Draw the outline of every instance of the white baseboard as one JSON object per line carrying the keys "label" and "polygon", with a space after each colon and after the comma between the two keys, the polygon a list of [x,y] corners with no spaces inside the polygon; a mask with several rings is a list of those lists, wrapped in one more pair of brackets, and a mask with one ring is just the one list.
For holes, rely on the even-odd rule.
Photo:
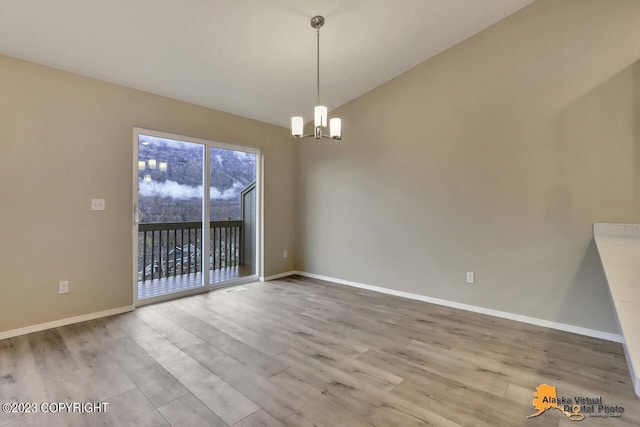
{"label": "white baseboard", "polygon": [[260,277],[259,280],[263,282],[277,279],[289,276],[296,274],[299,272],[291,270],[293,271],[291,271],[285,272],[266,277]]}
{"label": "white baseboard", "polygon": [[525,323],[597,338],[620,343],[625,343],[622,335],[547,320],[476,306],[432,297],[365,284],[301,271],[292,272],[292,273],[307,277],[323,280],[353,287],[421,301],[434,304],[468,311]]}
{"label": "white baseboard", "polygon": [[119,314],[135,310],[135,305],[130,305],[93,313],[86,314],[34,325],[16,329],[0,332],[0,340],[6,339],[18,336],[46,330],[72,324]]}

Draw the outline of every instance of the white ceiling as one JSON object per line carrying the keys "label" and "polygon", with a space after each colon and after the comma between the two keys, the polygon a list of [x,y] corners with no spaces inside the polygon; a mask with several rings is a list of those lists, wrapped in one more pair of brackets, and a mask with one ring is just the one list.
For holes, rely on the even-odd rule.
{"label": "white ceiling", "polygon": [[534,0],[189,0],[0,0],[0,53],[111,82],[287,127],[291,115],[302,115],[309,121],[315,101],[315,32],[308,21],[316,14],[325,15],[326,21],[321,31],[321,98],[330,110],[349,101],[522,8]]}

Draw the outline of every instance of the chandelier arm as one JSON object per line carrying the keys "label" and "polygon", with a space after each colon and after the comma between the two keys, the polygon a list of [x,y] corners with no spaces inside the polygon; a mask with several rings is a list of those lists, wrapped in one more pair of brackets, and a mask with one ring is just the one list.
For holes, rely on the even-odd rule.
{"label": "chandelier arm", "polygon": [[306,135],[294,136],[290,136],[290,139],[300,139],[304,138],[315,137],[315,135],[313,134],[308,134]]}

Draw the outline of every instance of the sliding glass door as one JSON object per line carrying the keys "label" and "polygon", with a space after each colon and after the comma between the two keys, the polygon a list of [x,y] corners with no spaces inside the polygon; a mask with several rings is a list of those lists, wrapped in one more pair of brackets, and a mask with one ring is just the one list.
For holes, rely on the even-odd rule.
{"label": "sliding glass door", "polygon": [[259,150],[150,131],[136,129],[134,133],[135,159],[135,190],[134,259],[135,277],[134,296],[139,303],[146,303],[226,285],[243,278],[256,276],[258,257],[258,186]]}

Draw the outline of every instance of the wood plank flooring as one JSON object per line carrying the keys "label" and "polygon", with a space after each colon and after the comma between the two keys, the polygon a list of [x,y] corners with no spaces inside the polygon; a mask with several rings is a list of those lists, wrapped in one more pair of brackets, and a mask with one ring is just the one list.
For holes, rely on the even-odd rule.
{"label": "wood plank flooring", "polygon": [[578,426],[640,426],[640,400],[633,392],[623,352],[619,344],[295,276],[271,282],[243,284],[239,292],[218,291],[140,308],[134,312],[0,341],[0,402],[109,402],[106,414],[0,414],[0,426],[232,426],[237,427],[328,426],[466,426],[543,426],[566,427],[575,423],[558,411],[550,410],[536,418],[525,419],[536,411],[532,405],[534,388],[543,383],[557,386],[559,396],[602,396],[607,404],[626,408],[621,418],[585,418]]}

